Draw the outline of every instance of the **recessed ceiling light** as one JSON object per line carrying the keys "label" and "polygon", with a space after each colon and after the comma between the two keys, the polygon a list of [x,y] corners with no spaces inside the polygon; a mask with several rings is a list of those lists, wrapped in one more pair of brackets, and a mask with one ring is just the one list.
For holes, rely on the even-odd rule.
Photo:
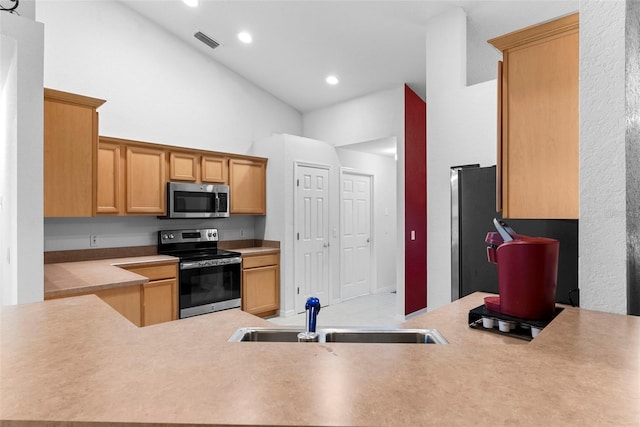
{"label": "recessed ceiling light", "polygon": [[339,81],[337,77],[333,75],[329,75],[325,80],[330,85],[336,85],[340,82]]}
{"label": "recessed ceiling light", "polygon": [[248,44],[252,42],[252,37],[250,33],[246,32],[241,32],[239,33],[238,34],[238,39],[244,43]]}
{"label": "recessed ceiling light", "polygon": [[183,2],[187,5],[191,7],[197,7],[198,5],[199,0],[183,0]]}

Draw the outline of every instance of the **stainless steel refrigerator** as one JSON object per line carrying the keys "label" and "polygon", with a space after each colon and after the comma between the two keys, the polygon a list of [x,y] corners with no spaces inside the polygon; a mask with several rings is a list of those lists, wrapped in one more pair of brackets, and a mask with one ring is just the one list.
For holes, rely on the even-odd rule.
{"label": "stainless steel refrigerator", "polygon": [[[479,164],[451,167],[451,209],[452,301],[477,291],[498,293],[497,266],[487,261],[485,237],[488,232],[494,231],[493,218],[502,219],[501,214],[496,212],[496,167],[479,167]],[[560,240],[559,266],[556,299],[559,303],[579,305],[578,276],[578,220],[534,219],[506,219],[507,223],[518,233],[534,237],[546,237]]]}

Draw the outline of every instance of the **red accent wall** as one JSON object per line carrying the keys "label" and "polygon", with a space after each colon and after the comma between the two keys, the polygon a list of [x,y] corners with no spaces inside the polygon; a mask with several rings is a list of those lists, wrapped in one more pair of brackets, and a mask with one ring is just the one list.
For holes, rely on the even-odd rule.
{"label": "red accent wall", "polygon": [[[427,210],[426,191],[427,181],[426,158],[426,103],[405,84],[405,138],[404,142],[405,174],[405,315],[426,308],[427,304],[427,223]],[[415,240],[411,240],[411,230],[415,230]]]}

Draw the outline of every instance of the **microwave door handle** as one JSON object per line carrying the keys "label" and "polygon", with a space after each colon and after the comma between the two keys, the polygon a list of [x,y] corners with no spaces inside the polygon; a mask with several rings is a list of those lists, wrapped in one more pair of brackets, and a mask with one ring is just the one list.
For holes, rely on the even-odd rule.
{"label": "microwave door handle", "polygon": [[219,193],[215,193],[215,211],[216,213],[220,211],[220,200],[218,194]]}

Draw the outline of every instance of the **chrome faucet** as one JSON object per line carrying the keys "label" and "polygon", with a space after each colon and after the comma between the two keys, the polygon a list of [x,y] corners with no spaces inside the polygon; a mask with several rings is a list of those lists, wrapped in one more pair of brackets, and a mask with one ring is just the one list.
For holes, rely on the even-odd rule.
{"label": "chrome faucet", "polygon": [[298,335],[298,342],[318,342],[318,337],[316,333],[316,324],[317,316],[319,312],[321,307],[319,299],[315,297],[309,297],[305,305],[306,315],[306,332],[300,332]]}

